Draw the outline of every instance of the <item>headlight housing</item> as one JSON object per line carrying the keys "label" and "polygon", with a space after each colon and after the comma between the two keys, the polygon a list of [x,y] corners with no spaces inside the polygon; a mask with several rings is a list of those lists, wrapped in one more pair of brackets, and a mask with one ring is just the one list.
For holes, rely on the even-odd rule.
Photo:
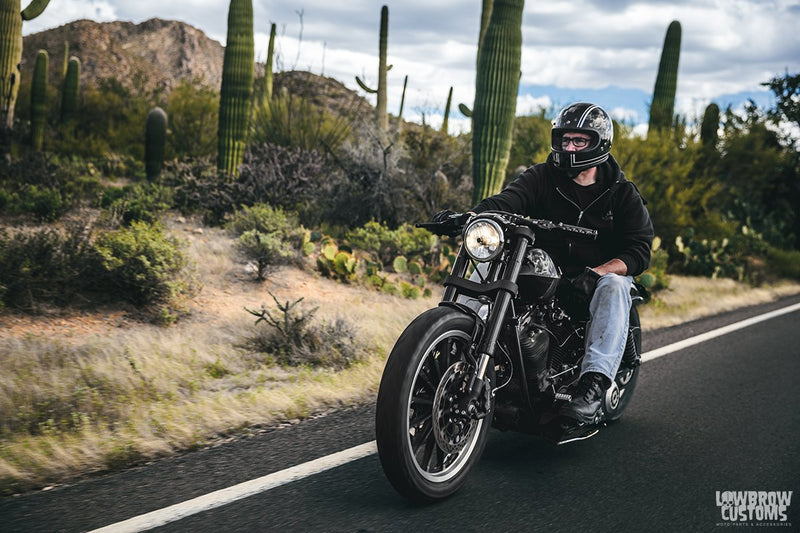
{"label": "headlight housing", "polygon": [[464,231],[464,244],[467,254],[474,260],[480,262],[487,262],[493,260],[502,252],[504,240],[504,234],[502,229],[498,223],[493,220],[485,218],[478,218],[467,225]]}

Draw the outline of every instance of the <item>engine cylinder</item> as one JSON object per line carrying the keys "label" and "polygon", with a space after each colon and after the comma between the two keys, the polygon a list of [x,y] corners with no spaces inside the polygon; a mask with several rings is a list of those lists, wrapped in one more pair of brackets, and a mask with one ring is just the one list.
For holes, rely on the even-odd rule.
{"label": "engine cylinder", "polygon": [[523,332],[520,338],[520,343],[521,351],[525,368],[526,377],[529,384],[535,384],[538,390],[542,391],[546,388],[547,362],[547,356],[549,348],[549,334],[544,330],[533,326]]}

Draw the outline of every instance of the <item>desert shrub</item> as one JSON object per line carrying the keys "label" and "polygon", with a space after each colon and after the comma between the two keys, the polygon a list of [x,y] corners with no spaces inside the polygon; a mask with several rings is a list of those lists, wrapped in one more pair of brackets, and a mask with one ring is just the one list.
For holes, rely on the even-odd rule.
{"label": "desert shrub", "polygon": [[412,223],[429,220],[434,213],[446,208],[462,212],[471,206],[472,181],[471,176],[471,135],[450,136],[427,126],[410,125],[403,129],[400,141],[403,146],[399,163],[402,178],[390,183],[397,207],[397,218],[394,225],[404,222]]}
{"label": "desert shrub", "polygon": [[344,144],[336,155],[335,168],[331,170],[328,176],[331,182],[330,193],[327,198],[328,202],[323,208],[325,212],[324,219],[332,224],[350,227],[362,225],[371,220],[376,220],[396,226],[403,217],[399,203],[398,187],[405,178],[401,164],[405,154],[402,143],[392,143],[384,139],[383,135],[370,126],[362,125],[356,132],[354,139]]}
{"label": "desert shrub", "polygon": [[282,91],[274,95],[268,105],[259,105],[254,112],[251,139],[258,144],[268,144],[299,148],[306,151],[330,152],[335,150],[350,136],[353,121],[347,113],[334,114],[315,104],[309,99],[291,94],[286,91]]}
{"label": "desert shrub", "polygon": [[118,299],[130,302],[138,306],[153,308],[159,310],[174,304],[179,296],[189,291],[190,285],[187,279],[182,278],[183,270],[187,263],[181,244],[178,240],[165,234],[163,227],[159,224],[152,225],[142,222],[134,222],[128,227],[102,233],[98,236],[94,244],[94,249],[99,255],[102,268],[101,283]]}
{"label": "desert shrub", "polygon": [[247,204],[235,212],[225,226],[228,230],[237,235],[241,235],[249,231],[257,231],[263,234],[269,234],[276,233],[285,240],[296,240],[300,238],[302,231],[295,215],[278,208],[262,203],[249,206]]}
{"label": "desert shrub", "polygon": [[227,229],[238,236],[237,243],[237,250],[242,257],[255,267],[258,281],[263,280],[266,273],[273,267],[291,262],[299,258],[308,233],[298,224],[296,215],[284,211],[265,204],[257,204],[252,206],[244,206],[234,214],[226,224]]}
{"label": "desert shrub", "polygon": [[515,170],[520,167],[526,167],[545,161],[551,150],[551,137],[552,121],[545,117],[545,110],[541,110],[537,115],[517,116],[514,121],[512,142],[507,169],[506,183],[513,179]]}
{"label": "desert shrub", "polygon": [[770,248],[766,255],[767,263],[771,271],[775,274],[781,277],[790,278],[796,280],[800,280],[800,251],[796,250],[789,250],[774,248]]}
{"label": "desert shrub", "polygon": [[135,221],[154,223],[159,219],[160,214],[173,206],[174,193],[171,188],[156,183],[137,183],[126,187],[117,193],[106,195],[104,199],[108,204],[108,209],[114,219],[118,220],[124,225],[129,225]]}
{"label": "desert shrub", "polygon": [[219,95],[217,91],[202,84],[201,79],[188,80],[184,79],[170,91],[166,109],[168,114],[170,133],[166,139],[176,158],[189,157],[212,156],[216,153],[219,101]]}
{"label": "desert shrub", "polygon": [[315,225],[322,221],[326,210],[324,206],[331,193],[331,174],[326,168],[328,162],[324,152],[293,146],[283,146],[273,143],[253,145],[246,154],[237,181],[240,190],[239,204],[250,205],[257,203],[265,203],[298,213],[304,224]]}
{"label": "desert shrub", "polygon": [[246,309],[248,312],[257,317],[256,324],[264,323],[264,327],[248,340],[248,346],[259,352],[266,353],[278,364],[290,366],[308,365],[314,367],[323,367],[344,368],[363,358],[364,348],[359,341],[356,329],[346,319],[338,318],[331,322],[317,322],[312,319],[318,308],[302,309],[298,307],[303,299],[282,303],[270,292],[277,308],[270,308],[263,306],[259,311]]}
{"label": "desert shrub", "polygon": [[37,220],[49,222],[56,220],[81,200],[92,200],[102,188],[94,175],[93,166],[81,161],[59,157],[46,153],[29,153],[18,159],[0,159],[0,213],[12,215],[33,215]]}
{"label": "desert shrub", "polygon": [[154,91],[147,91],[139,87],[129,87],[114,78],[105,78],[97,81],[96,86],[88,86],[81,90],[81,98],[80,111],[70,123],[61,126],[58,141],[53,143],[53,150],[59,153],[100,159],[111,153],[123,154],[141,161],[144,155],[143,128],[147,114],[154,104],[166,107],[161,89]]}
{"label": "desert shrub", "polygon": [[238,237],[236,244],[236,248],[239,254],[253,266],[258,280],[263,281],[267,273],[275,266],[288,263],[297,254],[290,245],[281,239],[276,232],[266,234],[256,230],[248,230]]}
{"label": "desert shrub", "polygon": [[63,230],[47,228],[11,233],[7,230],[0,230],[0,284],[3,288],[0,295],[5,306],[34,311],[44,304],[64,305],[72,302],[76,296],[90,287],[89,281],[97,271],[90,240],[90,233],[86,227],[72,223]]}
{"label": "desert shrub", "polygon": [[390,229],[387,225],[374,221],[370,221],[360,227],[347,232],[346,237],[349,243],[355,248],[368,253],[375,260],[385,265],[391,265],[397,256],[401,256],[426,262],[430,260],[431,250],[435,243],[435,237],[425,229],[414,227],[410,224],[405,223],[394,229]]}
{"label": "desert shrub", "polygon": [[163,173],[164,183],[173,187],[175,192],[175,206],[185,212],[201,212],[208,224],[221,224],[227,216],[242,206],[252,206],[260,203],[267,204],[298,213],[299,218],[307,225],[316,225],[324,219],[326,208],[332,193],[330,172],[325,170],[326,158],[318,152],[310,152],[296,148],[288,148],[275,145],[256,145],[245,154],[239,175],[232,182],[218,174],[214,163],[206,158],[167,163]]}

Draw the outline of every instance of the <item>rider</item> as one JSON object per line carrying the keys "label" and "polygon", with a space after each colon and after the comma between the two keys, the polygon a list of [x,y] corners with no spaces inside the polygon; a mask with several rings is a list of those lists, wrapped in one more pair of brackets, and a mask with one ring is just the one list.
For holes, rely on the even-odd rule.
{"label": "rider", "polygon": [[[586,348],[579,381],[570,401],[562,405],[558,413],[581,424],[591,423],[600,408],[604,392],[610,387],[621,362],[627,337],[633,277],[643,272],[649,265],[654,229],[643,200],[634,184],[626,179],[617,162],[610,153],[613,137],[613,125],[609,115],[599,106],[584,102],[572,104],[561,110],[554,121],[551,136],[551,153],[545,162],[530,167],[499,193],[485,199],[472,209],[472,214],[495,209],[598,230],[598,237],[595,241],[545,238],[537,240],[537,245],[548,251],[589,303],[589,321],[586,334]],[[433,218],[442,220],[443,212]]]}

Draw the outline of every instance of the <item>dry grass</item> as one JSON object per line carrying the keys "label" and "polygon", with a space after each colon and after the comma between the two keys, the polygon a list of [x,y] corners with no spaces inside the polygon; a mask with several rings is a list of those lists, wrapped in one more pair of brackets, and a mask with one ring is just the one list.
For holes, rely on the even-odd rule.
{"label": "dry grass", "polygon": [[785,296],[800,293],[800,284],[793,282],[782,282],[756,288],[728,279],[714,279],[680,276],[671,276],[670,288],[659,293],[653,301],[640,309],[643,329],[657,329],[682,323],[746,306],[772,301]]}
{"label": "dry grass", "polygon": [[[0,316],[0,492],[9,493],[67,480],[84,473],[115,468],[199,446],[220,435],[235,434],[249,427],[279,424],[374,397],[386,355],[403,328],[423,310],[436,305],[436,298],[406,300],[356,287],[348,287],[295,268],[281,269],[263,284],[256,284],[244,266],[233,261],[232,240],[221,230],[204,228],[201,234],[194,224],[170,220],[169,227],[185,237],[203,287],[188,305],[189,316],[167,329],[126,320],[121,312],[90,316],[48,317]],[[270,291],[283,301],[301,298],[309,308],[319,306],[318,318],[330,320],[343,315],[356,327],[369,350],[358,363],[342,371],[306,368],[283,368],[272,365],[268,359],[243,347],[244,340],[255,332],[254,318],[243,310],[271,303]],[[670,290],[642,310],[646,329],[663,326],[800,291],[797,283],[756,290],[728,281],[675,277]]]}

